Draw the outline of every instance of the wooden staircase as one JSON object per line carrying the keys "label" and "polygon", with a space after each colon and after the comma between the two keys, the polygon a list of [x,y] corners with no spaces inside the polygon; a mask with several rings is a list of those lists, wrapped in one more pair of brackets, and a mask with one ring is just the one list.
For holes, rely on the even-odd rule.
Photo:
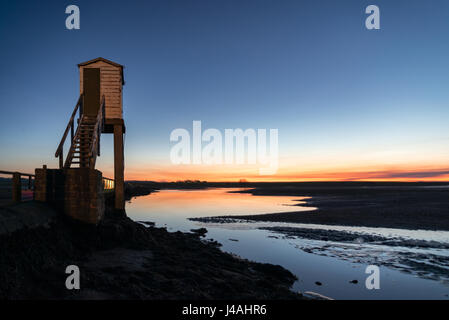
{"label": "wooden staircase", "polygon": [[[80,95],[80,97],[67,126],[63,136],[54,157],[59,157],[59,163],[60,169],[65,168],[79,167],[80,168],[95,168],[96,157],[100,155],[100,138],[104,125],[104,118],[105,100],[103,95],[97,117],[90,117],[83,115],[82,108],[83,95]],[[63,147],[69,131],[71,132],[71,142],[69,151],[64,163],[63,159]],[[77,121],[78,125],[76,129],[74,125],[75,123],[74,118],[78,110],[79,112],[79,117]]]}
{"label": "wooden staircase", "polygon": [[74,137],[72,144],[66,159],[64,166],[64,168],[69,168],[73,166],[83,168],[89,167],[89,154],[92,144],[93,133],[95,126],[95,122],[83,116],[80,120],[77,132]]}

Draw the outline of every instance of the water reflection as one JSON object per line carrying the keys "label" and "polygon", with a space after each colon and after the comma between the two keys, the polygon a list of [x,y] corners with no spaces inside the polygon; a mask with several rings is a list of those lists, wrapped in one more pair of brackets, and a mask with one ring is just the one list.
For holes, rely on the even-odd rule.
{"label": "water reflection", "polygon": [[165,190],[152,194],[148,196],[135,198],[127,206],[127,211],[131,218],[135,220],[144,220],[151,216],[159,224],[166,224],[173,228],[184,231],[188,231],[196,224],[187,222],[186,219],[192,217],[201,217],[227,215],[258,214],[263,213],[305,211],[315,210],[315,208],[306,208],[294,205],[303,203],[297,200],[307,199],[307,197],[295,197],[271,196],[255,197],[247,193],[231,193],[243,189],[231,188],[213,188],[215,189],[195,190]]}
{"label": "water reflection", "polygon": [[[294,285],[293,290],[313,291],[338,299],[449,299],[449,250],[445,249],[449,241],[449,232],[431,231],[419,231],[395,229],[272,223],[204,223],[187,220],[192,217],[204,217],[230,215],[239,215],[312,210],[312,209],[294,205],[306,197],[262,196],[254,196],[250,194],[228,193],[237,189],[208,189],[204,190],[165,190],[146,196],[133,199],[127,206],[127,214],[136,221],[153,221],[158,226],[166,226],[169,231],[185,231],[202,226],[208,229],[208,238],[212,238],[223,244],[223,250],[251,260],[282,265],[297,275],[299,279]],[[330,230],[386,237],[391,239],[399,237],[407,240],[410,246],[388,246],[384,242],[370,243],[353,243],[334,241],[323,241],[312,238],[299,237],[292,234],[259,229],[281,226],[291,228],[307,228],[313,232],[317,230]],[[367,290],[363,284],[366,278],[365,269],[368,264],[378,264],[381,268],[381,290]],[[442,247],[414,248],[413,239],[444,244]],[[323,286],[316,286],[315,281],[321,282]],[[358,280],[358,284],[351,283],[352,280]]]}

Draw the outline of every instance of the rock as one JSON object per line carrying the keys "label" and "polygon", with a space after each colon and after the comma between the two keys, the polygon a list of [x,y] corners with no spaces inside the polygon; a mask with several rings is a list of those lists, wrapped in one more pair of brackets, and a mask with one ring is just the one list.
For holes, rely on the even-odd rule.
{"label": "rock", "polygon": [[358,238],[354,239],[354,243],[356,243],[361,244],[365,242],[364,239],[365,238],[360,237],[356,237]]}
{"label": "rock", "polygon": [[205,234],[208,232],[206,228],[201,228],[197,229],[191,229],[190,231],[202,237],[205,237]]}
{"label": "rock", "polygon": [[155,226],[155,223],[150,221],[138,221],[138,222],[148,226],[153,227]]}
{"label": "rock", "polygon": [[[218,243],[202,240],[196,234],[177,232],[172,233],[163,228],[150,228],[129,219],[105,219],[97,226],[87,226],[73,223],[59,216],[48,228],[39,227],[32,229],[20,230],[11,235],[0,236],[0,300],[11,299],[140,299],[144,300],[161,299],[171,300],[188,299],[204,300],[249,299],[301,299],[302,297],[290,290],[296,278],[292,273],[280,266],[256,263],[236,258],[218,249]],[[80,265],[82,272],[82,290],[73,291],[60,289],[66,278],[64,271],[68,264]],[[198,232],[203,233],[208,230],[203,228]]]}

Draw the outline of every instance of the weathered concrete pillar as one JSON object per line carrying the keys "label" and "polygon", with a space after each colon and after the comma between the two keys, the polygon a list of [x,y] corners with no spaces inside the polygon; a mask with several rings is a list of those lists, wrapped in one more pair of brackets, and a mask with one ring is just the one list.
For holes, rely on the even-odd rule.
{"label": "weathered concrete pillar", "polygon": [[105,208],[102,179],[102,174],[100,171],[88,168],[73,168],[69,169],[64,169],[64,213],[73,219],[92,224],[97,224],[104,216]]}
{"label": "weathered concrete pillar", "polygon": [[37,201],[43,202],[47,202],[48,190],[47,185],[48,187],[47,180],[47,168],[44,164],[43,168],[39,168],[35,169],[35,178],[34,195],[34,199]]}
{"label": "weathered concrete pillar", "polygon": [[88,168],[71,168],[67,169],[35,169],[35,200],[48,203],[67,216],[76,220],[91,224],[96,224],[104,217],[105,207],[102,179],[102,174],[100,171]]}
{"label": "weathered concrete pillar", "polygon": [[20,173],[16,172],[13,174],[12,185],[12,200],[15,202],[20,202],[21,200],[21,177]]}
{"label": "weathered concrete pillar", "polygon": [[123,124],[114,124],[114,168],[115,192],[115,208],[120,210],[125,208],[124,195],[124,157],[123,134]]}

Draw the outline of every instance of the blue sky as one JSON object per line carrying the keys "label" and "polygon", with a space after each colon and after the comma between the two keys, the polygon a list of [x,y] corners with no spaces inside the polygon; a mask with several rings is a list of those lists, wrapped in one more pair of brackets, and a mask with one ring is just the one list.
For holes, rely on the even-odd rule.
{"label": "blue sky", "polygon": [[[301,174],[301,167],[311,171],[334,171],[351,167],[364,168],[364,159],[369,159],[370,168],[385,169],[390,166],[419,169],[419,165],[441,169],[449,158],[447,122],[449,118],[449,1],[351,0],[334,1],[192,0],[185,1],[2,1],[0,5],[0,68],[1,117],[0,122],[0,169],[30,171],[42,165],[57,166],[54,152],[79,94],[78,63],[101,56],[125,65],[124,113],[127,129],[125,148],[127,177],[135,178],[144,171],[160,180],[169,170],[170,131],[176,128],[191,128],[193,120],[201,120],[204,128],[279,128],[280,157],[285,160],[285,172]],[[381,12],[381,30],[370,31],[365,28],[365,8],[370,4],[379,5]],[[112,173],[112,136],[104,136],[99,166],[107,175]],[[65,6],[77,4],[81,12],[81,30],[65,29]],[[194,178],[204,175],[211,168],[201,168],[188,176]],[[321,167],[316,165],[316,158],[320,159]]]}

